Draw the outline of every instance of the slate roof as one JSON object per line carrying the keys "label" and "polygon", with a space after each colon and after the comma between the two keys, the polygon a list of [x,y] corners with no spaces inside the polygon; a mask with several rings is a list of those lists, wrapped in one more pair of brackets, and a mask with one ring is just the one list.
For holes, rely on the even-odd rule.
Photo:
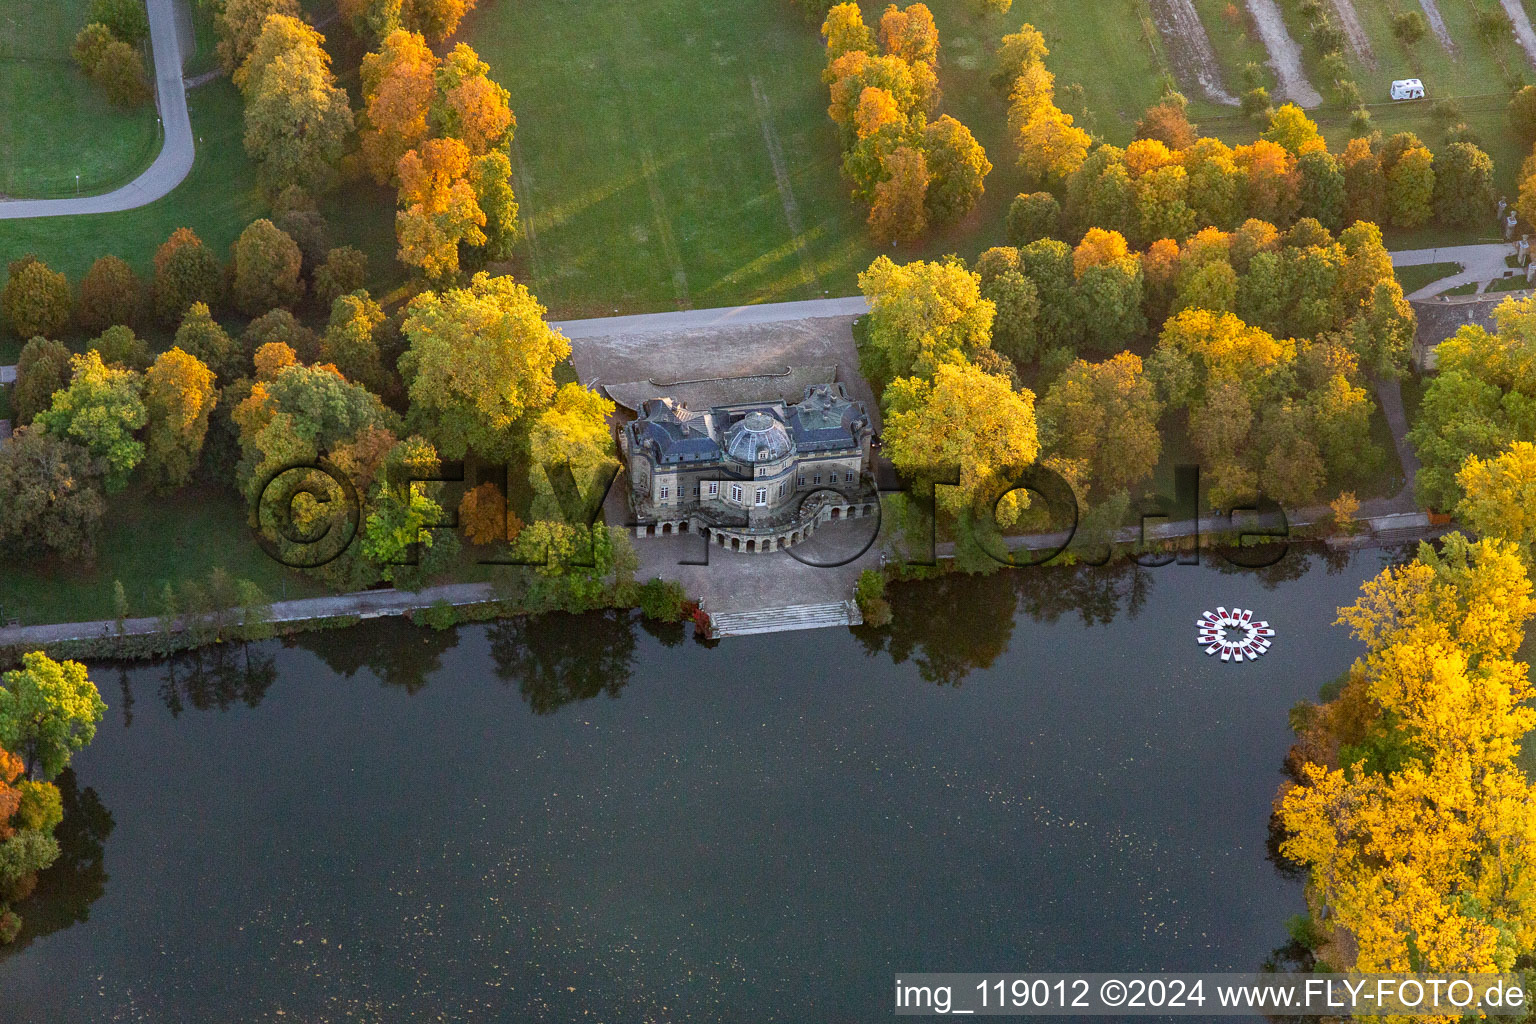
{"label": "slate roof", "polygon": [[1434,369],[1434,350],[1440,343],[1456,334],[1463,325],[1476,324],[1492,332],[1496,329],[1493,317],[1493,310],[1505,300],[1512,297],[1519,299],[1528,296],[1528,292],[1508,291],[1463,298],[1416,300],[1411,302],[1417,318],[1414,358],[1422,369]]}
{"label": "slate roof", "polygon": [[845,449],[859,445],[871,427],[865,407],[849,398],[843,384],[825,383],[806,386],[800,401],[792,406],[782,402],[716,406],[707,412],[693,412],[671,397],[648,399],[640,404],[640,418],[626,426],[635,445],[651,450],[653,457],[664,464],[721,460],[726,452],[740,461],[755,462],[764,448],[774,460],[791,453]]}

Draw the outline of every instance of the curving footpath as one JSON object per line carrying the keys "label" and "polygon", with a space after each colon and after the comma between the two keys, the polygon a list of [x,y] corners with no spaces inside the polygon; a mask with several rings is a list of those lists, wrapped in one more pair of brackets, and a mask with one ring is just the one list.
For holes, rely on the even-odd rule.
{"label": "curving footpath", "polygon": [[1452,288],[1469,283],[1486,283],[1503,276],[1508,269],[1504,260],[1515,252],[1513,244],[1501,242],[1412,250],[1393,251],[1391,255],[1394,267],[1398,267],[1452,263],[1459,264],[1462,269],[1458,272],[1424,286],[1405,296],[1409,300],[1426,299]]}
{"label": "curving footpath", "polygon": [[186,179],[193,166],[195,150],[182,73],[182,62],[173,0],[147,0],[152,50],[156,71],[158,106],[164,134],[162,150],[152,165],[133,181],[113,191],[99,195],[69,199],[0,201],[0,220],[119,212],[144,206],[168,194]]}

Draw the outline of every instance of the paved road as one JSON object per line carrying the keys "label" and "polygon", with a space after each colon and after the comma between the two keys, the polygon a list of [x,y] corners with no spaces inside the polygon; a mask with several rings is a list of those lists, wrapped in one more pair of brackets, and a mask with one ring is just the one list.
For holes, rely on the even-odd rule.
{"label": "paved road", "polygon": [[863,296],[848,297],[632,315],[582,320],[551,322],[568,338],[608,337],[701,329],[711,327],[782,322],[831,317],[858,316],[868,313],[868,304]]}
{"label": "paved road", "polygon": [[164,129],[163,148],[153,164],[133,181],[109,193],[73,199],[0,201],[0,220],[117,212],[144,206],[168,194],[186,178],[193,166],[195,150],[182,75],[182,59],[176,23],[175,0],[147,0],[153,56],[156,70],[159,111]]}
{"label": "paved road", "polygon": [[1493,243],[1391,252],[1394,267],[1418,266],[1445,262],[1461,264],[1462,268],[1460,272],[1421,288],[1405,296],[1410,299],[1424,299],[1465,283],[1484,283],[1502,276],[1508,268],[1505,263],[1506,257],[1515,253],[1512,243]]}
{"label": "paved road", "polygon": [[[846,297],[701,309],[552,322],[567,338],[611,337],[691,330],[734,325],[786,322],[827,317],[860,316],[869,312],[867,300],[861,296]],[[1430,286],[1436,291],[1470,280],[1486,281],[1501,276],[1506,269],[1504,258],[1513,253],[1513,245],[1496,243],[1391,252],[1394,267],[1451,262],[1462,264],[1463,272]]]}
{"label": "paved road", "polygon": [[[270,607],[269,621],[280,624],[355,614],[364,619],[403,615],[411,611],[430,608],[439,599],[454,605],[466,605],[495,600],[495,591],[489,583],[446,584],[413,592],[390,589],[275,602]],[[117,634],[116,622],[109,620],[86,622],[20,626],[0,628],[0,647],[97,638]],[[159,619],[146,617],[126,619],[123,625],[123,635],[150,635],[159,631]]]}

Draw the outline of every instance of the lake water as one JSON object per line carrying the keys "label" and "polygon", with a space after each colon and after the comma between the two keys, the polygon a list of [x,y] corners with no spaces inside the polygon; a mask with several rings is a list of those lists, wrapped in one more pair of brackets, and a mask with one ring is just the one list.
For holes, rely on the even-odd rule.
{"label": "lake water", "polygon": [[[896,628],[769,635],[704,646],[620,615],[561,616],[430,633],[397,622],[213,652],[161,665],[92,669],[110,709],[93,745],[76,759],[62,861],[27,905],[23,941],[0,956],[0,1018],[7,1022],[170,1021],[863,1021],[888,1019],[896,971],[1254,970],[1286,939],[1285,920],[1302,909],[1301,885],[1266,858],[1267,822],[1289,736],[1286,710],[1346,668],[1359,649],[1332,619],[1389,557],[1378,551],[1325,558],[1296,552],[1268,572],[1199,567],[1015,572],[894,587]],[[1250,607],[1279,630],[1275,649],[1256,664],[1222,665],[1195,645],[1195,617],[1216,605]]]}

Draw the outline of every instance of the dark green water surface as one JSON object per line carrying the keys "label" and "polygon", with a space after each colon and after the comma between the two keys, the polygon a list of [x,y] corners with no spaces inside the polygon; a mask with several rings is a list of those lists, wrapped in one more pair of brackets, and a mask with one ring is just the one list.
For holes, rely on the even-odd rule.
{"label": "dark green water surface", "polygon": [[[1295,553],[1266,573],[1180,565],[1147,570],[1023,571],[894,587],[895,627],[732,638],[711,649],[621,615],[553,616],[431,634],[397,622],[213,652],[153,666],[92,668],[112,710],[72,773],[62,861],[27,904],[23,939],[0,957],[0,1020],[9,1022],[864,1021],[888,1019],[895,971],[1254,970],[1286,939],[1285,920],[1302,908],[1301,886],[1266,857],[1267,823],[1288,743],[1287,709],[1346,668],[1359,650],[1332,619],[1387,558],[1377,551],[1333,558]],[[1216,605],[1251,607],[1280,631],[1274,651],[1255,665],[1221,665],[1195,645],[1196,615]]]}

